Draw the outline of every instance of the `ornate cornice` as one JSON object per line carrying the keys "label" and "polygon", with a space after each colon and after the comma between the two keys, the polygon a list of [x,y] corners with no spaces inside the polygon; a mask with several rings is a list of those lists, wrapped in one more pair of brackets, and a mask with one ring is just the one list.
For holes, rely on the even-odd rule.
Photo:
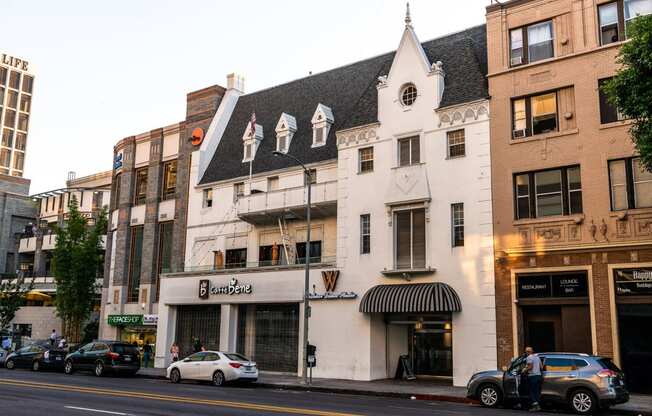
{"label": "ornate cornice", "polygon": [[380,125],[379,123],[374,123],[350,129],[338,131],[336,133],[337,143],[338,149],[350,146],[354,146],[356,145],[370,143],[379,139],[377,131]]}
{"label": "ornate cornice", "polygon": [[438,109],[435,110],[439,117],[438,127],[446,126],[459,125],[469,121],[474,121],[483,118],[489,119],[489,102],[486,100],[482,100]]}

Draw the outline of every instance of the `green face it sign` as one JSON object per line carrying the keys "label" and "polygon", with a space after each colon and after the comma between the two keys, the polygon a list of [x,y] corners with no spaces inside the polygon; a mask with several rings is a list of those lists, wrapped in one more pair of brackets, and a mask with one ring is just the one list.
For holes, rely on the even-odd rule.
{"label": "green face it sign", "polygon": [[136,326],[143,325],[143,315],[109,315],[108,318],[107,323],[112,326]]}

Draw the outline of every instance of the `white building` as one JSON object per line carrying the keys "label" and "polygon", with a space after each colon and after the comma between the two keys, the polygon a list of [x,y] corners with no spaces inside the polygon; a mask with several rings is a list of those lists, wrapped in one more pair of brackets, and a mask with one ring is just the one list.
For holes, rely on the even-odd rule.
{"label": "white building", "polygon": [[207,347],[234,350],[255,358],[262,370],[299,373],[302,367],[303,261],[306,255],[305,189],[303,168],[289,157],[271,155],[277,150],[301,161],[311,173],[312,189],[310,343],[317,346],[315,377],[368,380],[394,377],[402,355],[417,375],[450,378],[455,385],[464,385],[473,372],[496,367],[488,108],[485,27],[480,26],[420,44],[408,19],[397,51],[247,95],[239,78],[233,76],[200,150],[192,156],[186,247],[186,271],[161,276],[156,366],[163,367],[171,360],[165,353],[176,340],[185,354],[190,353],[194,337]]}

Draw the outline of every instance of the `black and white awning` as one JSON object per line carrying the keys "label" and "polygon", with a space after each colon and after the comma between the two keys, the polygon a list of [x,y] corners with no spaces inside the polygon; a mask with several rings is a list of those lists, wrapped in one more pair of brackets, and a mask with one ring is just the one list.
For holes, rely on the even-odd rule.
{"label": "black and white awning", "polygon": [[366,313],[421,313],[444,312],[461,312],[461,301],[455,290],[445,283],[435,282],[437,283],[397,284],[375,286],[366,292],[360,304],[359,311]]}

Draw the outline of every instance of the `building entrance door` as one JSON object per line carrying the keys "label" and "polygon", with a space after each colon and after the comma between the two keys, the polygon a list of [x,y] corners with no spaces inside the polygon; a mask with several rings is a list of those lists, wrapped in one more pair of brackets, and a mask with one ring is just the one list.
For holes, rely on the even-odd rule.
{"label": "building entrance door", "polygon": [[626,375],[628,388],[633,392],[651,394],[652,390],[652,356],[652,333],[644,328],[652,321],[652,304],[618,304],[618,319],[620,348],[621,366]]}
{"label": "building entrance door", "polygon": [[452,377],[453,373],[452,368],[453,363],[452,354],[452,331],[449,323],[443,324],[435,324],[425,323],[416,325],[410,329],[410,341],[409,350],[413,368],[416,375]]}
{"label": "building entrance door", "polygon": [[532,346],[536,352],[563,352],[592,353],[592,347],[589,305],[578,305],[542,306],[531,306],[523,307],[524,333],[525,346]]}

